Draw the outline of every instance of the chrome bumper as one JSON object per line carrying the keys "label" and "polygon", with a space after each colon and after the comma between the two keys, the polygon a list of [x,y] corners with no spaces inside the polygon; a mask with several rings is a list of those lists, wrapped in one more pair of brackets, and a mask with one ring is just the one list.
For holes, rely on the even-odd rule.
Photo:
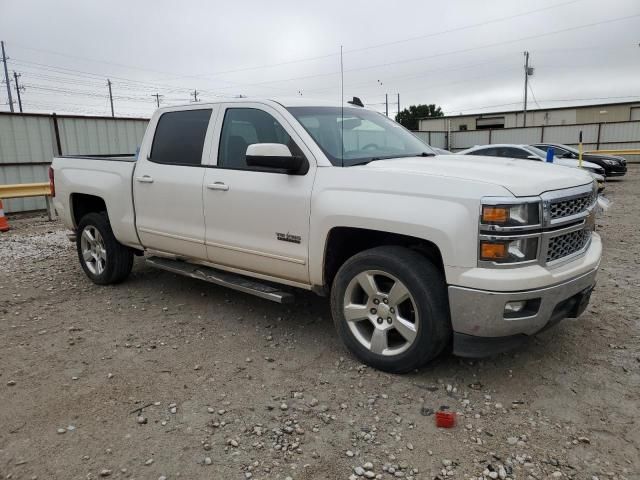
{"label": "chrome bumper", "polygon": [[[578,316],[587,304],[581,305],[581,310],[577,311],[573,303],[580,301],[588,302],[590,291],[596,283],[597,268],[587,273],[560,284],[541,289],[510,292],[487,291],[454,286],[448,288],[452,327],[455,333],[479,337],[502,337],[518,335],[532,335],[543,329],[550,323],[554,323],[568,316]],[[510,302],[527,300],[528,308],[518,314],[511,313],[505,314],[505,305]]]}

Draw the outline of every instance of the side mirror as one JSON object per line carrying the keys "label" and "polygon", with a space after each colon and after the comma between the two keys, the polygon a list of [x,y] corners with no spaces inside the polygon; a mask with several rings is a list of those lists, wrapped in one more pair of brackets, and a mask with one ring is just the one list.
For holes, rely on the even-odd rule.
{"label": "side mirror", "polygon": [[249,145],[246,151],[246,162],[248,166],[280,171],[291,174],[299,174],[304,175],[308,170],[308,165],[303,157],[293,156],[287,145],[274,143],[260,143]]}

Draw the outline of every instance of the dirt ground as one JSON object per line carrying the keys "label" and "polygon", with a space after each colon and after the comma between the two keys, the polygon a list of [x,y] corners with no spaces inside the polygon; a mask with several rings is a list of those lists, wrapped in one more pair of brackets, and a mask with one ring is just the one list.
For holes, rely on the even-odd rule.
{"label": "dirt ground", "polygon": [[[10,218],[12,231],[0,235],[0,477],[16,479],[88,479],[92,478],[163,479],[322,479],[377,478],[434,479],[511,478],[640,479],[640,166],[635,165],[624,179],[608,182],[606,193],[613,205],[597,222],[606,247],[597,287],[587,312],[578,320],[567,320],[536,338],[521,351],[481,361],[467,361],[447,355],[418,372],[399,377],[364,367],[344,350],[334,332],[327,300],[302,292],[293,306],[284,306],[150,268],[138,257],[132,276],[120,286],[95,287],[83,273],[62,225],[39,217]],[[436,429],[432,412],[444,405],[458,412],[458,423],[454,429]]]}

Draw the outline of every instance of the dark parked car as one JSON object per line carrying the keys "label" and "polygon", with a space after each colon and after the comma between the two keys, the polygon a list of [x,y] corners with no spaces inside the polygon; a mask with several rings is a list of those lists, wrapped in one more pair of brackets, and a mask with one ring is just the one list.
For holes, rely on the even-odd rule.
{"label": "dark parked car", "polygon": [[[585,153],[582,160],[597,164],[603,168],[607,177],[622,176],[626,174],[627,170],[626,160],[622,157],[607,155]],[[562,158],[578,159],[579,153],[576,148],[561,144],[543,143],[531,145],[546,152],[548,149],[553,148],[555,156]]]}

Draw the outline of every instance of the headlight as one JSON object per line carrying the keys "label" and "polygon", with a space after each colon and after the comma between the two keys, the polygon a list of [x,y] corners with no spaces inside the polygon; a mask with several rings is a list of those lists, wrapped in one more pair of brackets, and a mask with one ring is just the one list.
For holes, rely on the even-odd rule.
{"label": "headlight", "polygon": [[480,246],[479,257],[481,261],[486,261],[500,263],[519,263],[537,259],[538,245],[538,236],[533,237],[510,239],[503,239],[495,238],[480,241]]}
{"label": "headlight", "polygon": [[607,159],[603,159],[603,162],[608,165],[613,166],[619,165],[618,164],[619,162],[615,160]]}
{"label": "headlight", "polygon": [[509,227],[518,227],[535,226],[540,223],[540,202],[534,202],[513,204],[486,204],[482,205],[480,224],[488,226]]}
{"label": "headlight", "polygon": [[489,267],[517,265],[524,263],[537,261],[540,237],[539,231],[542,227],[541,197],[484,197],[481,202],[479,225],[478,259],[480,266]]}

